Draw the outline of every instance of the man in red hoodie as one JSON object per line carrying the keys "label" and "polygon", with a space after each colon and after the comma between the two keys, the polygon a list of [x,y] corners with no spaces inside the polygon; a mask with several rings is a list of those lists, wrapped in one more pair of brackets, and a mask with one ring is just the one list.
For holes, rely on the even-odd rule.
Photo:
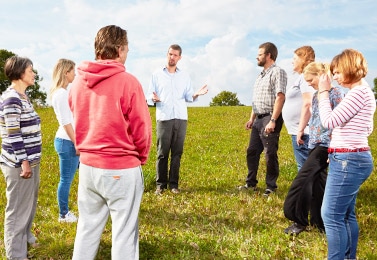
{"label": "man in red hoodie", "polygon": [[112,222],[112,259],[139,259],[138,216],[142,196],[144,188],[141,166],[146,163],[151,144],[151,120],[145,97],[140,83],[135,77],[125,71],[125,63],[128,51],[127,31],[113,24],[100,29],[95,39],[95,53],[96,61],[85,61],[78,67],[76,79],[73,83],[70,91],[69,102],[74,118],[76,133],[76,144],[80,154],[79,184],[78,193],[78,206],[79,216],[74,247],[73,260],[92,259],[96,256],[102,232],[110,214]]}

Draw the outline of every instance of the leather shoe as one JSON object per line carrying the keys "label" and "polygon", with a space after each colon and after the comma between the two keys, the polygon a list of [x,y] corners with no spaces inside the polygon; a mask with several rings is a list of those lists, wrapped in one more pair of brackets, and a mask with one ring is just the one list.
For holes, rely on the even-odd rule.
{"label": "leather shoe", "polygon": [[297,235],[306,230],[306,226],[301,225],[297,223],[293,223],[293,224],[284,230],[284,231],[286,234]]}

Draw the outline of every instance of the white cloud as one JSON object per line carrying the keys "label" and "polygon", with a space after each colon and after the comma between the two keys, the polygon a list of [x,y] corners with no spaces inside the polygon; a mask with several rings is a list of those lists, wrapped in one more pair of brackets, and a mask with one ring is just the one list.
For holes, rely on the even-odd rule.
{"label": "white cloud", "polygon": [[63,1],[31,0],[20,0],[6,1],[0,0],[1,7],[0,14],[0,47],[31,58],[40,75],[45,79],[40,84],[48,90],[51,80],[51,72],[56,61],[63,57],[71,59],[78,64],[83,60],[94,60],[93,40],[98,29],[109,24],[117,24],[128,31],[130,50],[126,66],[129,71],[137,77],[146,90],[152,72],[166,63],[166,54],[168,46],[173,43],[179,43],[183,49],[183,56],[179,66],[191,74],[195,88],[208,83],[210,92],[194,105],[206,106],[216,94],[224,90],[235,92],[243,104],[250,105],[253,84],[261,68],[257,66],[255,58],[259,44],[268,41],[274,42],[280,48],[277,63],[287,71],[291,83],[294,79],[291,63],[293,51],[303,45],[312,45],[319,60],[329,61],[344,48],[356,48],[363,52],[369,63],[368,83],[373,85],[373,78],[377,77],[377,19],[374,14],[377,4],[374,0],[362,0],[358,1],[298,0],[287,1],[277,0],[224,0],[210,1],[188,0],[173,1],[169,0],[137,0],[131,1],[67,0]]}

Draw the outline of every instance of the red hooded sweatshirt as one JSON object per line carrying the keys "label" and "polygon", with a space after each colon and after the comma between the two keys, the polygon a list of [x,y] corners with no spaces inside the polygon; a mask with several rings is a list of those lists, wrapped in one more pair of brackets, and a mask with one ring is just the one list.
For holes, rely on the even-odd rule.
{"label": "red hooded sweatshirt", "polygon": [[113,60],[103,60],[92,62],[83,62],[77,69],[77,75],[71,87],[69,97],[69,104],[73,113],[76,133],[76,145],[80,153],[80,160],[83,164],[102,169],[123,169],[136,167],[146,163],[150,150],[152,133],[151,118],[141,84],[134,76],[126,72],[123,64]]}

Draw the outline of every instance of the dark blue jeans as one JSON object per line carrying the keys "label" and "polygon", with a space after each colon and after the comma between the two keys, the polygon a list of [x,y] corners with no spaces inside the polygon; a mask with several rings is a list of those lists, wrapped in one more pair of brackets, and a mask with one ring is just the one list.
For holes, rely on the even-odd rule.
{"label": "dark blue jeans", "polygon": [[[169,189],[178,188],[180,165],[181,157],[183,153],[184,142],[186,134],[187,126],[187,120],[172,119],[174,120],[161,121],[157,121],[157,158],[156,169],[157,173],[156,180],[157,187],[162,189],[166,189],[169,184]],[[168,175],[168,171],[169,153],[171,156],[169,173]]]}
{"label": "dark blue jeans", "polygon": [[246,183],[250,186],[256,186],[258,182],[257,179],[257,172],[258,172],[260,156],[263,151],[265,152],[266,166],[267,171],[266,174],[266,184],[268,189],[275,190],[277,186],[276,182],[279,175],[278,150],[279,138],[283,123],[283,119],[281,115],[276,119],[276,123],[275,128],[273,133],[266,134],[264,130],[266,125],[270,122],[271,117],[270,115],[264,117],[260,119],[256,119],[252,127],[250,138],[249,145],[247,149],[247,157],[246,155],[248,170],[248,175],[246,179]]}
{"label": "dark blue jeans", "polygon": [[76,150],[72,141],[60,138],[55,138],[54,145],[55,149],[59,156],[60,181],[58,185],[57,194],[60,215],[63,216],[68,213],[69,209],[68,205],[68,201],[71,184],[73,180],[75,173],[78,168],[79,158],[76,154]]}

